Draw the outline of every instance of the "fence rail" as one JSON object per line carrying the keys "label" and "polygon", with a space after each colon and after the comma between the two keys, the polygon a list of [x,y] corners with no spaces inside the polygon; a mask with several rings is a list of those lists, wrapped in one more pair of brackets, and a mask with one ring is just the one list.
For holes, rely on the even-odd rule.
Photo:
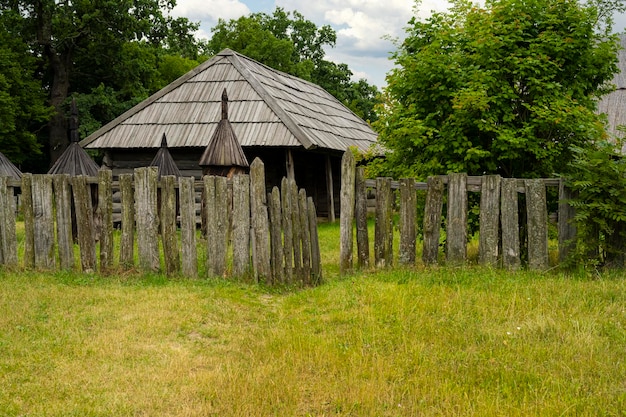
{"label": "fence rail", "polygon": [[[276,187],[267,195],[265,188],[265,172],[263,163],[257,158],[251,166],[250,175],[239,175],[230,180],[223,177],[205,176],[201,182],[190,178],[163,177],[158,181],[156,167],[135,169],[134,174],[124,174],[114,183],[110,170],[101,170],[97,178],[81,176],[24,174],[21,182],[0,177],[0,265],[12,268],[34,268],[45,270],[79,268],[86,272],[106,272],[114,268],[139,268],[145,271],[160,271],[192,277],[198,276],[198,259],[205,258],[206,276],[229,277],[246,277],[268,284],[291,284],[316,285],[322,280],[316,212],[312,199],[291,180],[284,179],[280,190]],[[113,194],[119,194],[120,251],[117,263],[113,254]],[[20,195],[20,209],[24,224],[24,246],[19,257],[16,227],[16,208],[14,195]],[[206,231],[205,243],[196,242],[196,196],[202,194],[202,229]],[[75,245],[80,258],[75,259]],[[198,256],[201,250],[207,256]]]}

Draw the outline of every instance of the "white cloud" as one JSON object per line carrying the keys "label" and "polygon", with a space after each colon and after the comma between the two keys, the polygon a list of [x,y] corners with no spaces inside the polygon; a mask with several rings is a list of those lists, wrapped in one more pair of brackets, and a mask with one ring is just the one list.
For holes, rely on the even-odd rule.
{"label": "white cloud", "polygon": [[[201,22],[203,27],[202,30],[205,34],[210,32],[210,28],[216,24],[219,18],[227,20],[236,19],[252,12],[245,4],[238,0],[178,0],[175,8],[173,9],[172,14],[177,17],[186,17],[193,22]],[[198,34],[199,37],[207,37],[202,34]]]}

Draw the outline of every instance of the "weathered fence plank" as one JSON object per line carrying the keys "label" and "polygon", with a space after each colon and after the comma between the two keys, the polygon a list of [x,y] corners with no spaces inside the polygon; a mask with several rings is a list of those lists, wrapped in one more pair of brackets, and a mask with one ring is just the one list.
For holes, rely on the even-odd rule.
{"label": "weathered fence plank", "polygon": [[532,270],[546,270],[549,266],[549,261],[547,223],[547,217],[546,194],[545,184],[539,179],[525,179],[526,198],[528,225],[528,267]]}
{"label": "weathered fence plank", "polygon": [[303,280],[303,285],[311,285],[311,252],[310,231],[308,213],[308,208],[306,192],[304,189],[299,189],[299,200],[300,226],[302,233],[302,258]]}
{"label": "weathered fence plank", "polygon": [[289,181],[285,176],[281,182],[281,210],[282,218],[283,240],[283,254],[284,264],[285,282],[290,284],[293,283],[293,244],[293,230],[292,211],[293,211],[289,188]]}
{"label": "weathered fence plank", "polygon": [[520,255],[520,248],[519,225],[518,202],[517,179],[503,178],[501,181],[501,210],[502,248],[502,266],[507,269],[511,270],[515,270],[519,269],[521,264]]}
{"label": "weathered fence plank", "polygon": [[206,232],[206,272],[209,277],[219,276],[218,268],[217,251],[218,229],[217,225],[216,192],[215,176],[207,176],[203,176],[203,209],[204,213],[202,219],[207,223],[202,227]]}
{"label": "weathered fence plank", "polygon": [[448,192],[448,203],[446,233],[446,261],[452,265],[465,263],[467,254],[467,231],[468,207],[467,184],[467,174],[463,173],[454,173],[449,175]]}
{"label": "weathered fence plank", "polygon": [[479,263],[485,265],[496,266],[498,261],[500,212],[501,178],[499,175],[489,175],[483,177],[481,190],[480,211],[479,236]]}
{"label": "weathered fence plank", "polygon": [[310,231],[311,253],[311,279],[310,281],[311,285],[321,285],[323,277],[322,270],[321,256],[317,223],[317,218],[315,206],[312,197],[308,197],[307,202],[308,208],[307,212],[308,216]]}
{"label": "weathered fence plank", "polygon": [[441,177],[436,176],[432,176],[427,179],[427,191],[423,224],[423,244],[422,261],[427,265],[438,263],[440,233],[443,204],[443,181]]}
{"label": "weathered fence plank", "polygon": [[137,238],[137,244],[140,268],[146,271],[158,271],[160,268],[160,261],[158,241],[158,234],[159,222],[157,206],[157,167],[136,168],[134,172],[135,188],[135,195]]}
{"label": "weathered fence plank", "polygon": [[8,177],[0,177],[0,263],[11,268],[17,266],[18,262],[17,255],[17,248],[15,208],[13,194],[13,187],[8,187]]}
{"label": "weathered fence plank", "polygon": [[568,203],[573,197],[572,191],[567,187],[564,179],[561,179],[559,186],[558,225],[558,234],[559,262],[561,263],[565,262],[570,254],[575,249],[575,240],[577,232],[576,226],[574,222],[575,208]]}
{"label": "weathered fence plank", "polygon": [[399,259],[399,264],[410,265],[415,264],[416,256],[416,235],[417,231],[416,227],[417,221],[417,200],[415,180],[411,178],[400,179],[400,236]]}
{"label": "weathered fence plank", "polygon": [[37,174],[33,176],[32,188],[33,196],[34,232],[35,267],[45,269],[50,269],[54,268],[56,264],[54,226],[53,203],[52,180],[51,176]]}
{"label": "weathered fence plank", "polygon": [[113,209],[112,198],[112,171],[107,169],[101,169],[98,173],[98,205],[97,209],[99,218],[101,222],[100,235],[100,271],[106,271],[112,267],[113,263],[113,218],[112,213]]}
{"label": "weathered fence plank", "polygon": [[96,267],[96,249],[94,233],[94,224],[92,203],[90,186],[88,185],[86,176],[72,177],[72,190],[76,213],[77,236],[80,252],[81,267],[84,272],[91,273],[95,271]]}
{"label": "weathered fence plank", "polygon": [[194,177],[179,177],[179,183],[180,219],[182,263],[182,274],[187,277],[196,278],[198,275],[198,260],[196,242],[196,226]]}
{"label": "weathered fence plank", "polygon": [[161,204],[160,217],[161,233],[163,248],[166,275],[172,275],[180,272],[180,260],[177,233],[176,216],[177,199],[175,186],[176,176],[161,176]]}
{"label": "weathered fence plank", "polygon": [[284,253],[284,249],[282,245],[282,228],[281,199],[279,188],[275,186],[272,189],[271,193],[268,193],[268,202],[270,218],[271,269],[272,273],[272,280],[274,284],[283,283],[284,281],[284,268],[283,263]]}
{"label": "weathered fence plank", "polygon": [[259,282],[263,282],[270,283],[271,277],[270,254],[269,223],[266,197],[264,164],[259,158],[255,158],[250,167],[251,214],[251,222],[253,233],[253,258],[255,277]]}
{"label": "weathered fence plank", "polygon": [[304,279],[302,264],[302,252],[301,248],[302,232],[300,227],[299,212],[298,189],[295,180],[289,180],[289,193],[288,193],[292,210],[293,242],[294,265],[293,269],[294,273],[294,282],[302,283]]}
{"label": "weathered fence plank", "polygon": [[70,269],[74,267],[75,262],[73,246],[72,225],[72,200],[69,174],[62,174],[53,176],[53,185],[55,197],[56,225],[57,240],[60,266],[63,269]]}
{"label": "weathered fence plank", "polygon": [[24,249],[24,266],[27,268],[34,268],[35,264],[34,231],[34,217],[32,191],[32,182],[33,176],[29,173],[25,173],[22,175],[21,196],[21,203],[22,213],[24,220],[24,232],[25,236]]}
{"label": "weathered fence plank", "polygon": [[215,196],[216,200],[215,204],[217,228],[216,229],[216,257],[215,270],[218,276],[225,277],[227,273],[227,258],[228,242],[230,222],[228,186],[228,178],[219,176],[215,178]]}
{"label": "weathered fence plank", "polygon": [[355,207],[356,229],[358,268],[365,268],[369,267],[370,259],[369,236],[368,234],[367,215],[367,191],[365,179],[365,167],[359,167],[356,169],[355,188]]}
{"label": "weathered fence plank", "polygon": [[351,273],[353,266],[353,229],[355,198],[355,178],[356,162],[353,153],[348,150],[343,155],[341,165],[342,175],[341,173],[340,224],[340,273],[344,274]]}
{"label": "weathered fence plank", "polygon": [[133,181],[133,174],[121,174],[119,177],[121,196],[121,228],[120,251],[120,257],[119,262],[121,266],[128,267],[132,266],[134,262],[135,246],[134,248],[135,215]]}
{"label": "weathered fence plank", "polygon": [[376,178],[376,213],[375,236],[374,248],[375,258],[375,265],[378,267],[391,267],[393,264],[393,238],[392,207],[393,202],[391,188],[391,178]]}
{"label": "weathered fence plank", "polygon": [[233,275],[237,277],[243,277],[248,275],[250,271],[250,237],[251,233],[250,224],[250,177],[247,175],[236,175],[233,179]]}

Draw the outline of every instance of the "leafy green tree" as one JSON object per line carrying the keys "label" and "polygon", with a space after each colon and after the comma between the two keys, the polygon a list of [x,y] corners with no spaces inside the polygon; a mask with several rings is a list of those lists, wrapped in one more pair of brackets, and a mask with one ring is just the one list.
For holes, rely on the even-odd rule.
{"label": "leafy green tree", "polygon": [[496,173],[509,177],[549,176],[562,171],[572,156],[572,146],[582,147],[604,136],[603,120],[594,112],[597,98],[612,88],[609,83],[616,69],[618,43],[611,31],[610,19],[601,17],[598,4],[582,5],[576,0],[487,0],[484,7],[457,0],[449,12],[435,13],[423,22],[415,18],[409,22],[408,35],[394,55],[396,66],[388,75],[388,85],[376,126],[382,142],[389,151],[385,168],[390,174],[422,176],[452,172],[466,172],[472,175]]}

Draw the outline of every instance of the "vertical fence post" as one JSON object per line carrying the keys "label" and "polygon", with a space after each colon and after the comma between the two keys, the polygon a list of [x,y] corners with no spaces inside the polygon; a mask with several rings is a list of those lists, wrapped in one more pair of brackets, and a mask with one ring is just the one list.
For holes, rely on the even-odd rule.
{"label": "vertical fence post", "polygon": [[296,185],[295,180],[290,179],[288,182],[289,184],[289,190],[288,194],[292,210],[291,214],[292,218],[293,236],[293,255],[294,262],[293,266],[294,274],[294,279],[297,283],[302,284],[304,279],[303,275],[301,241],[302,232],[300,228],[299,212],[298,193],[297,185]]}
{"label": "vertical fence post", "polygon": [[196,278],[198,275],[198,262],[196,242],[196,224],[195,201],[194,177],[179,177],[180,214],[181,241],[182,263],[182,274],[187,277]]}
{"label": "vertical fence post", "polygon": [[574,222],[575,212],[575,208],[568,202],[573,198],[573,194],[566,184],[565,179],[561,178],[559,182],[558,231],[559,261],[561,263],[565,262],[569,255],[575,247],[575,240],[577,232],[576,226]]}
{"label": "vertical fence post", "polygon": [[32,268],[35,266],[34,239],[34,217],[32,191],[32,182],[33,176],[29,173],[24,173],[22,176],[21,196],[22,199],[21,204],[24,221],[24,232],[25,236],[24,249],[24,266],[27,268]]}
{"label": "vertical fence post", "polygon": [[546,190],[544,183],[541,179],[525,179],[525,185],[528,220],[528,265],[530,270],[546,270],[549,266],[547,222]]}
{"label": "vertical fence post", "polygon": [[511,270],[515,270],[519,269],[521,264],[520,255],[519,221],[518,202],[517,179],[503,178],[501,181],[501,211],[502,247],[502,264],[504,268]]}
{"label": "vertical fence post", "polygon": [[392,199],[391,184],[391,178],[376,178],[376,214],[375,237],[374,247],[375,257],[375,263],[377,267],[389,267],[393,265],[393,238],[392,207],[393,203]]}
{"label": "vertical fence post", "polygon": [[237,277],[242,277],[248,274],[250,270],[250,177],[247,175],[236,175],[233,179],[233,274]]}
{"label": "vertical fence post", "polygon": [[8,267],[12,267],[17,266],[17,244],[15,228],[15,208],[13,202],[13,187],[8,186],[9,177],[0,177],[0,263]]}
{"label": "vertical fence post", "polygon": [[370,257],[369,240],[367,220],[367,191],[365,181],[365,167],[359,167],[356,169],[355,190],[356,195],[355,202],[356,233],[358,265],[360,269],[369,267]]}
{"label": "vertical fence post", "polygon": [[416,256],[416,235],[417,231],[416,224],[417,223],[416,188],[415,180],[411,178],[400,179],[400,234],[399,263],[406,265],[411,265],[415,264]]}
{"label": "vertical fence post", "polygon": [[276,284],[284,282],[283,264],[284,250],[282,243],[281,225],[282,221],[280,194],[278,187],[274,186],[272,189],[271,193],[268,193],[268,202],[270,218],[271,269],[272,273],[272,280],[274,284]]}
{"label": "vertical fence post", "polygon": [[448,263],[453,264],[462,264],[466,262],[467,248],[467,233],[468,207],[467,184],[467,174],[463,173],[453,173],[449,174],[448,193],[448,203],[447,218],[446,239],[447,249],[446,258]]}
{"label": "vertical fence post", "polygon": [[96,267],[96,249],[94,233],[94,224],[92,203],[89,185],[87,183],[87,176],[80,176],[72,177],[72,189],[76,215],[77,237],[80,250],[81,266],[83,271],[89,273],[94,272]]}
{"label": "vertical fence post", "polygon": [[496,266],[498,260],[499,238],[501,179],[500,175],[488,175],[482,177],[480,208],[479,239],[479,263],[485,265]]}
{"label": "vertical fence post", "polygon": [[133,178],[133,174],[122,174],[119,176],[121,200],[121,228],[120,253],[119,264],[127,267],[134,265],[134,232],[135,228]]}
{"label": "vertical fence post", "polygon": [[69,269],[73,268],[75,263],[73,247],[72,226],[72,219],[70,177],[68,174],[53,175],[53,182],[55,197],[56,219],[56,224],[59,259],[61,268],[65,269]]}
{"label": "vertical fence post", "polygon": [[311,285],[317,285],[321,284],[323,278],[322,273],[321,255],[320,251],[319,238],[317,224],[317,218],[315,206],[312,197],[308,197],[307,201],[308,209],[309,222],[311,241]]}
{"label": "vertical fence post", "polygon": [[171,275],[178,273],[180,270],[180,260],[178,242],[176,227],[176,190],[175,188],[176,176],[161,176],[161,216],[160,220],[161,226],[161,233],[163,248],[165,267],[166,274]]}
{"label": "vertical fence post", "polygon": [[160,261],[158,241],[158,232],[159,222],[157,206],[157,167],[136,168],[134,172],[135,178],[135,194],[136,210],[137,242],[139,261],[139,266],[145,271],[158,271],[160,267]]}
{"label": "vertical fence post", "polygon": [[55,253],[54,218],[53,213],[53,204],[52,181],[51,176],[38,174],[33,176],[33,197],[34,227],[35,237],[34,241],[35,259],[35,267],[40,268],[49,269],[54,268],[56,264]]}
{"label": "vertical fence post", "polygon": [[112,199],[112,171],[107,169],[101,169],[98,173],[98,205],[97,209],[99,218],[101,222],[100,239],[100,271],[106,271],[111,268],[113,263],[113,232]]}
{"label": "vertical fence post", "polygon": [[343,154],[341,165],[341,188],[340,192],[341,196],[340,203],[340,274],[351,273],[353,265],[353,225],[355,201],[355,177],[356,161],[350,149]]}
{"label": "vertical fence post", "polygon": [[306,192],[304,189],[299,189],[299,200],[300,226],[302,233],[302,257],[303,279],[303,285],[311,285],[311,252],[310,231],[308,213],[308,208]]}
{"label": "vertical fence post", "polygon": [[259,282],[263,281],[267,283],[271,280],[270,251],[268,211],[266,197],[266,190],[264,164],[259,158],[255,158],[250,167],[250,171],[251,185],[250,189],[251,199],[251,221],[253,233],[253,258],[255,277]]}
{"label": "vertical fence post", "polygon": [[427,191],[423,224],[423,248],[422,259],[425,265],[429,265],[438,263],[440,233],[443,204],[443,191],[444,187],[442,178],[437,176],[432,176],[427,179]]}
{"label": "vertical fence post", "polygon": [[290,195],[288,178],[284,177],[281,182],[281,208],[283,236],[284,241],[283,243],[284,275],[285,282],[290,284],[293,283],[293,230],[292,211],[293,209]]}

